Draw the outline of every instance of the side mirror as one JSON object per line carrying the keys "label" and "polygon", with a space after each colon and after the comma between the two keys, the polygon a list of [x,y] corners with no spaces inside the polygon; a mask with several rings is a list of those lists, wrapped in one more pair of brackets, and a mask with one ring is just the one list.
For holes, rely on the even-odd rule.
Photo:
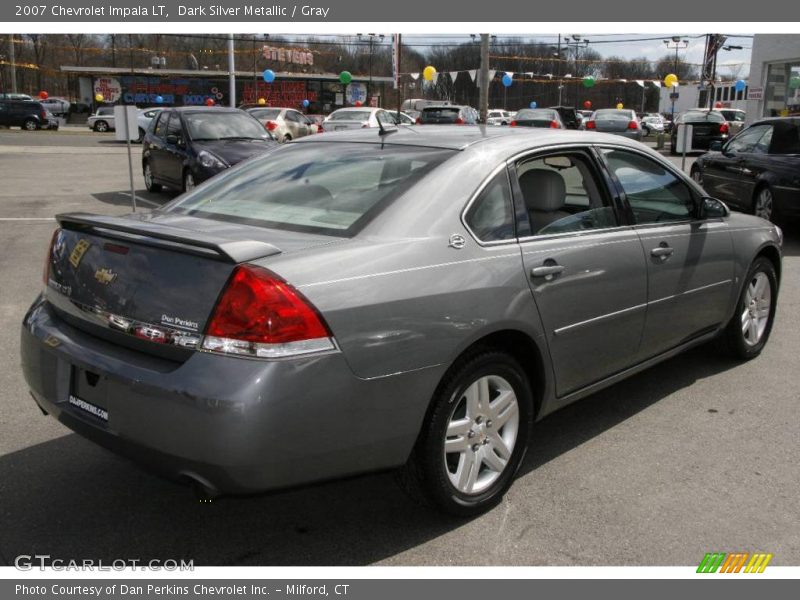
{"label": "side mirror", "polygon": [[709,147],[709,150],[714,151],[722,151],[722,149],[723,145],[721,141],[717,140],[716,141],[712,141]]}
{"label": "side mirror", "polygon": [[178,145],[179,139],[177,135],[171,134],[166,136],[166,140],[167,144],[174,145]]}
{"label": "side mirror", "polygon": [[723,218],[730,215],[730,210],[724,202],[712,197],[704,197],[701,199],[700,212],[700,218],[706,219],[709,218]]}

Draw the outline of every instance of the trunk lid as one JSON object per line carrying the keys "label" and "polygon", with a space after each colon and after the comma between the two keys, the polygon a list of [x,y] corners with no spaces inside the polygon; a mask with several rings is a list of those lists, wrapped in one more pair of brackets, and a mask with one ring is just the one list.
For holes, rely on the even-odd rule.
{"label": "trunk lid", "polygon": [[[172,338],[184,333],[189,338],[199,338],[234,267],[239,263],[332,242],[332,237],[275,230],[181,215],[157,214],[107,217],[77,213],[57,216],[62,229],[56,236],[48,261],[49,272],[45,295],[48,300],[70,324],[120,344],[172,358],[179,358]],[[195,347],[187,342],[182,351]]]}

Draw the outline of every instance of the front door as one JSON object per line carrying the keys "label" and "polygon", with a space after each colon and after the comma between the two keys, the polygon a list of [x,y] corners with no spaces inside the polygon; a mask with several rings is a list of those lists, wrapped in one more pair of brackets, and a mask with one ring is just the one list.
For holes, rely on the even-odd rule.
{"label": "front door", "polygon": [[697,212],[699,201],[687,181],[661,163],[633,149],[605,148],[602,154],[625,199],[647,263],[648,284],[647,295],[647,316],[639,359],[643,360],[668,350],[714,329],[722,324],[732,300],[734,268],[732,242],[727,223],[723,218],[698,219]]}
{"label": "front door", "polygon": [[557,396],[563,396],[629,367],[635,359],[644,325],[646,300],[646,268],[639,240],[634,228],[620,224],[616,204],[594,156],[584,151],[574,150],[523,158],[514,166],[516,195],[521,198],[527,220],[520,229],[530,231],[520,241],[525,272],[542,321],[553,365]]}

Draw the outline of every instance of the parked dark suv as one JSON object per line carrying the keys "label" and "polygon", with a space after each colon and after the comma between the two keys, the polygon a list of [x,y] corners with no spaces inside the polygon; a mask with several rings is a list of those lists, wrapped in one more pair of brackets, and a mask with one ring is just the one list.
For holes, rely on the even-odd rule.
{"label": "parked dark suv", "polygon": [[7,126],[18,126],[26,130],[32,131],[48,126],[48,121],[47,112],[40,102],[30,100],[4,99],[0,98],[0,125]]}
{"label": "parked dark suv", "polygon": [[143,140],[142,168],[146,186],[149,191],[159,192],[163,185],[186,192],[203,181],[243,160],[277,147],[277,142],[261,123],[251,115],[239,109],[219,107],[183,107],[163,110],[153,119]]}
{"label": "parked dark suv", "polygon": [[558,112],[566,129],[579,129],[580,125],[580,122],[577,111],[575,108],[567,106],[554,106],[549,108]]}

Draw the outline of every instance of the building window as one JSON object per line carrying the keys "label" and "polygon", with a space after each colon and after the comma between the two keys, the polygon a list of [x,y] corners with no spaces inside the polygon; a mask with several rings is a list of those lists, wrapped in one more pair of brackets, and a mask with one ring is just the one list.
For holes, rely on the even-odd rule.
{"label": "building window", "polygon": [[768,68],[766,88],[764,92],[764,116],[791,116],[800,115],[800,59],[794,61],[770,64]]}

